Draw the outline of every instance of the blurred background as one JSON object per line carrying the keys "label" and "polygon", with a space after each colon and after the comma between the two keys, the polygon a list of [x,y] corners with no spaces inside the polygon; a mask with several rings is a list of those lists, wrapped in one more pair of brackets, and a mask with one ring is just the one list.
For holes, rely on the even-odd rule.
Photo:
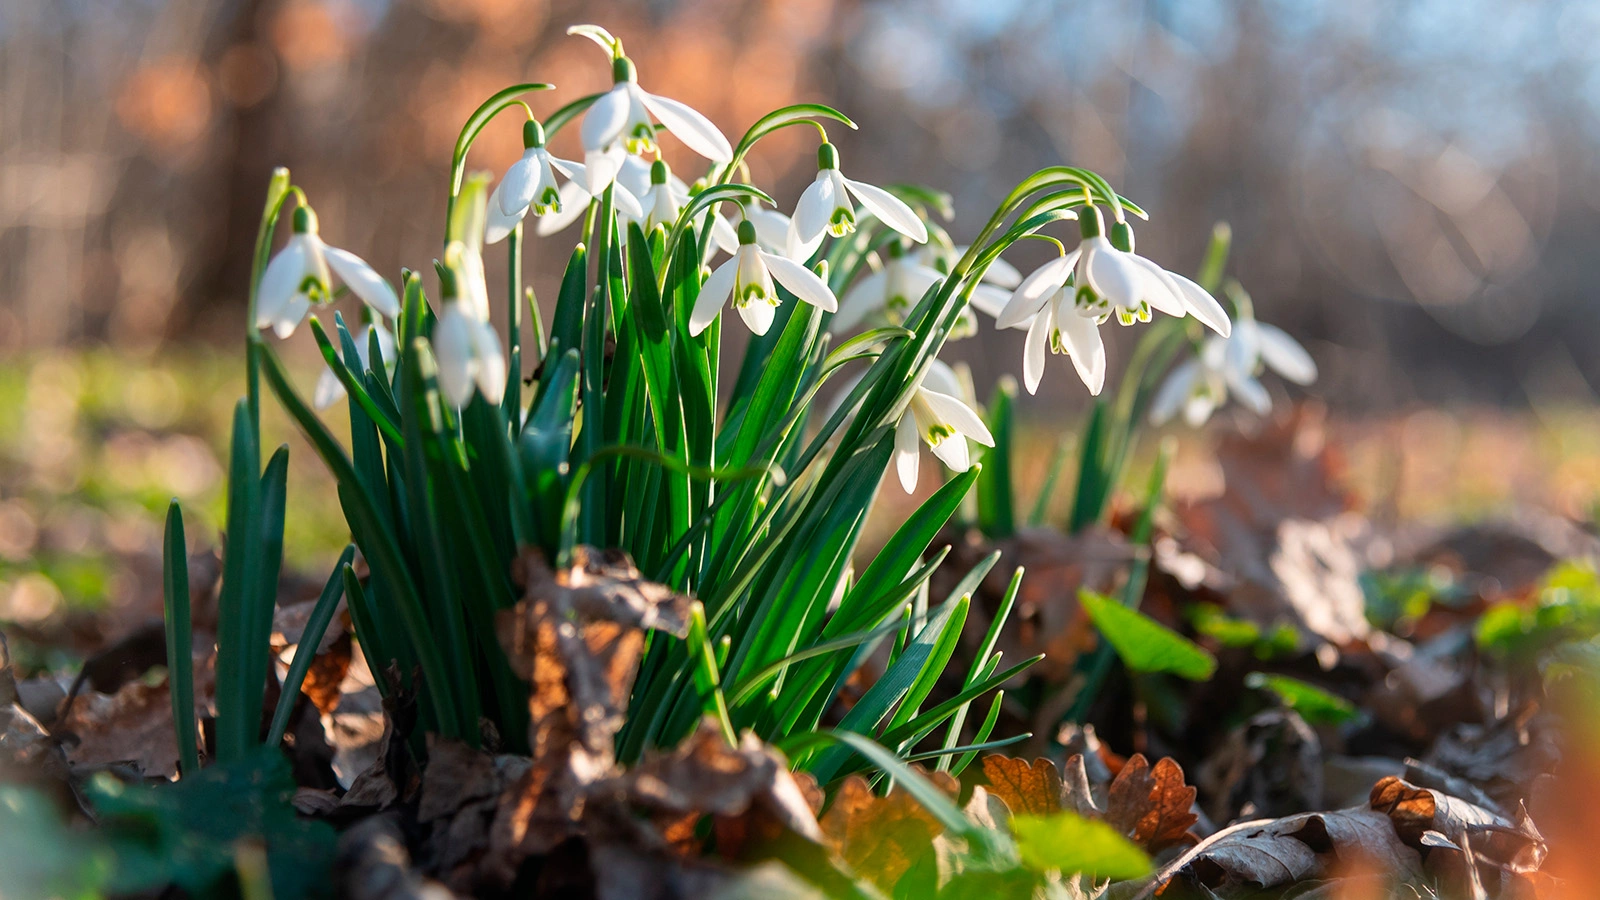
{"label": "blurred background", "polygon": [[[863,124],[862,132],[833,134],[851,175],[873,182],[918,181],[954,194],[956,240],[971,237],[1000,197],[1032,169],[1064,161],[1095,169],[1153,213],[1138,249],[1171,269],[1193,271],[1214,221],[1231,222],[1236,247],[1230,270],[1254,296],[1258,315],[1303,339],[1323,370],[1314,391],[1345,424],[1370,490],[1409,513],[1435,502],[1480,508],[1531,499],[1573,509],[1591,502],[1600,476],[1600,431],[1588,409],[1600,377],[1599,257],[1600,3],[1530,0],[1031,0],[0,0],[0,562],[0,601],[26,583],[58,601],[76,576],[50,574],[51,549],[140,543],[168,495],[220,511],[220,428],[238,391],[248,257],[270,168],[287,164],[317,207],[325,236],[391,274],[438,254],[450,147],[465,116],[493,91],[518,80],[553,81],[559,90],[530,98],[539,114],[610,83],[596,47],[564,33],[570,23],[596,21],[623,38],[647,88],[691,102],[734,136],[771,107],[810,99],[834,104]],[[796,128],[762,144],[752,171],[786,205],[813,176],[814,137]],[[290,534],[311,555],[342,539],[317,463],[300,452],[291,483],[328,516]],[[1021,336],[988,330],[950,352],[970,362],[981,395],[1019,359]],[[1054,429],[1075,422],[1085,393],[1061,370],[1023,409]],[[511,116],[490,126],[470,162],[498,173],[520,152],[518,123]],[[576,230],[527,246],[532,283],[548,299]],[[290,341],[308,387],[318,365],[304,329]],[[95,510],[92,526],[54,509],[63,495]],[[1014,254],[1024,271],[1043,259],[1043,245]],[[667,155],[685,174],[693,161],[670,139]],[[562,134],[554,149],[574,156],[575,134]]]}

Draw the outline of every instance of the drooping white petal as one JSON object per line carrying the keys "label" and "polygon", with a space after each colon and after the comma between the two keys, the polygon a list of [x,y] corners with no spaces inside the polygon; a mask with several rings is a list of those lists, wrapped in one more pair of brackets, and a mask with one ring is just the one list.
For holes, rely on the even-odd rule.
{"label": "drooping white petal", "polygon": [[752,333],[758,336],[763,335],[770,329],[775,319],[776,306],[769,302],[758,300],[735,307]]}
{"label": "drooping white petal", "polygon": [[315,387],[313,398],[313,407],[320,410],[326,409],[346,395],[346,390],[343,384],[331,369],[325,368],[321,374]]}
{"label": "drooping white petal", "polygon": [[689,330],[691,335],[699,335],[717,317],[733,291],[738,269],[738,258],[734,257],[718,267],[702,285],[689,321]]}
{"label": "drooping white petal", "polygon": [[1264,416],[1271,412],[1272,404],[1269,392],[1256,378],[1245,375],[1236,375],[1230,371],[1228,381],[1229,388],[1240,401],[1258,415]]}
{"label": "drooping white petal", "polygon": [[478,323],[457,303],[448,303],[440,314],[432,335],[432,344],[438,367],[437,379],[442,393],[447,401],[457,409],[464,407],[471,398],[479,365],[474,353],[474,326]]}
{"label": "drooping white petal", "polygon": [[922,377],[921,387],[930,390],[958,397],[962,396],[963,390],[961,383],[953,368],[935,357],[929,364]]}
{"label": "drooping white petal", "polygon": [[1207,422],[1217,406],[1217,400],[1211,393],[1201,392],[1190,396],[1184,406],[1184,417],[1186,424],[1193,428],[1198,428]]}
{"label": "drooping white petal", "polygon": [[1234,334],[1224,342],[1224,351],[1223,362],[1220,368],[1229,373],[1239,373],[1252,378],[1260,361],[1260,326],[1253,318],[1245,318],[1239,322]]}
{"label": "drooping white petal", "polygon": [[708,118],[685,104],[673,99],[636,89],[636,97],[669,131],[693,151],[712,161],[722,163],[732,161],[733,150],[727,138]]}
{"label": "drooping white petal", "polygon": [[500,211],[508,216],[514,214],[519,210],[524,209],[531,203],[540,181],[542,162],[539,148],[527,148],[521,157],[508,168],[500,184],[495,191]]}
{"label": "drooping white petal", "polygon": [[967,471],[971,467],[970,450],[965,436],[959,433],[940,440],[937,444],[929,446],[933,453],[951,470],[957,472]]}
{"label": "drooping white petal", "polygon": [[398,296],[390,284],[362,259],[343,249],[328,246],[323,249],[328,264],[353,293],[377,313],[389,319],[399,316],[400,309]]}
{"label": "drooping white petal", "polygon": [[292,297],[296,294],[307,273],[305,243],[296,236],[290,239],[282,250],[270,260],[258,288],[256,310],[258,328],[271,326],[282,318],[288,309]]}
{"label": "drooping white petal", "polygon": [[1055,317],[1056,323],[1068,348],[1070,357],[1081,379],[1093,395],[1099,396],[1104,384],[1107,366],[1104,344],[1097,325],[1094,320],[1074,314],[1067,310],[1060,310]]}
{"label": "drooping white petal", "polygon": [[890,227],[916,242],[924,244],[927,240],[927,228],[908,205],[888,191],[873,185],[848,179],[842,179],[852,196],[876,217]]}
{"label": "drooping white petal", "polygon": [[736,230],[730,221],[719,213],[715,213],[711,219],[712,239],[718,249],[730,254],[734,254],[738,252],[739,242]]}
{"label": "drooping white petal", "polygon": [[[805,262],[805,257],[797,258],[791,254],[788,239],[790,224],[789,217],[780,212],[760,206],[753,199],[743,210],[743,217],[752,223],[756,230],[758,243],[764,249],[770,252],[783,254],[798,262]],[[727,230],[731,233],[735,230],[730,223]]]}
{"label": "drooping white petal", "polygon": [[973,287],[969,300],[972,307],[991,317],[998,317],[1010,300],[1010,292],[997,286],[990,284],[979,283]]}
{"label": "drooping white petal", "polygon": [[872,312],[883,307],[885,300],[889,276],[886,270],[880,270],[863,279],[847,290],[830,325],[830,330],[837,332],[852,328]]}
{"label": "drooping white petal", "polygon": [[273,331],[279,339],[287,339],[304,319],[309,311],[310,303],[305,294],[297,293],[290,298],[286,308],[272,324]]}
{"label": "drooping white petal", "polygon": [[584,181],[586,174],[586,168],[583,163],[559,158],[546,154],[546,160],[553,170],[569,180]]}
{"label": "drooping white petal", "polygon": [[[998,287],[1006,289],[1014,289],[1021,283],[1023,276],[1016,267],[1002,258],[995,257],[985,271],[983,279],[988,282]],[[957,248],[958,255],[965,252],[966,248]]]}
{"label": "drooping white petal", "polygon": [[1304,348],[1282,329],[1263,323],[1258,323],[1259,352],[1261,360],[1271,369],[1287,380],[1302,385],[1309,385],[1316,380],[1318,371],[1315,363]]}
{"label": "drooping white petal", "polygon": [[994,446],[994,440],[991,434],[976,412],[957,396],[929,389],[924,387],[918,395],[940,422],[953,427],[962,435],[987,446]]}
{"label": "drooping white petal", "polygon": [[618,181],[613,187],[613,193],[612,200],[614,208],[623,215],[637,220],[643,218],[644,214],[643,206],[640,198]]}
{"label": "drooping white petal", "polygon": [[[627,83],[619,83],[592,104],[585,114],[580,127],[580,136],[586,154],[606,148],[618,137],[627,122],[632,100]],[[598,192],[591,181],[591,192]]]}
{"label": "drooping white petal", "polygon": [[1171,316],[1181,318],[1187,313],[1187,307],[1183,300],[1183,293],[1181,288],[1162,267],[1145,258],[1132,253],[1124,254],[1124,258],[1132,263],[1141,272],[1139,299],[1146,301],[1153,309]]}
{"label": "drooping white petal", "polygon": [[798,242],[804,243],[820,238],[826,228],[835,205],[835,191],[834,182],[827,171],[819,171],[817,176],[802,194],[796,206],[790,225]]}
{"label": "drooping white petal", "polygon": [[584,184],[590,195],[598,197],[610,183],[616,180],[623,162],[627,157],[626,151],[620,146],[614,145],[608,148],[589,150],[585,153],[584,163],[585,169]]}
{"label": "drooping white petal", "polygon": [[479,391],[490,404],[499,404],[503,397],[507,379],[507,366],[504,354],[501,348],[498,334],[490,322],[477,322],[471,331],[473,345],[472,352],[477,361],[477,368],[475,378]]}
{"label": "drooping white petal", "polygon": [[1025,343],[1023,366],[1024,384],[1029,394],[1035,394],[1041,380],[1048,352],[1049,336],[1053,326],[1053,313],[1047,309],[1034,317],[1029,327]]}
{"label": "drooping white petal", "polygon": [[1228,337],[1232,330],[1232,323],[1220,303],[1197,283],[1176,272],[1167,273],[1178,286],[1181,292],[1180,296],[1188,312],[1209,328],[1223,337]]}
{"label": "drooping white petal", "polygon": [[1138,305],[1141,279],[1139,269],[1128,259],[1130,255],[1118,250],[1103,237],[1093,237],[1084,242],[1083,255],[1085,265],[1081,267],[1095,292],[1114,305],[1133,309]]}
{"label": "drooping white petal", "polygon": [[1173,369],[1162,384],[1152,400],[1149,415],[1150,423],[1158,426],[1170,420],[1184,404],[1194,387],[1195,378],[1199,374],[1200,362],[1196,359],[1189,359]]}
{"label": "drooping white petal", "polygon": [[896,471],[902,487],[908,494],[914,492],[918,481],[920,462],[920,438],[914,417],[909,410],[901,418],[896,429],[894,454]]}
{"label": "drooping white petal", "polygon": [[757,250],[772,277],[802,300],[828,312],[836,312],[839,307],[838,301],[825,282],[808,268],[783,256]]}
{"label": "drooping white petal", "polygon": [[547,236],[557,233],[582,217],[587,210],[591,197],[581,181],[569,181],[560,188],[561,210],[538,218],[534,233],[539,236]]}
{"label": "drooping white petal", "polygon": [[1055,292],[1061,289],[1077,262],[1081,251],[1076,249],[1066,255],[1053,259],[1036,269],[1025,278],[1011,294],[1006,304],[996,318],[996,328],[1014,328],[1027,325],[1046,305]]}
{"label": "drooping white petal", "polygon": [[494,189],[487,204],[484,237],[485,245],[493,245],[505,239],[525,216],[528,208],[526,205],[511,215],[502,212],[500,202],[500,193],[503,183]]}

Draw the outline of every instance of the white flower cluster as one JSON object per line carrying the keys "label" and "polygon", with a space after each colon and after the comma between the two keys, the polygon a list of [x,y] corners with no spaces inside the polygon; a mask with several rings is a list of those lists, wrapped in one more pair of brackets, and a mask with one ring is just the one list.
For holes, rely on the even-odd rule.
{"label": "white flower cluster", "polygon": [[[571,29],[600,43],[612,60],[613,87],[590,101],[579,126],[583,161],[557,158],[548,151],[545,127],[531,115],[523,128],[524,154],[506,170],[487,202],[483,227],[446,248],[447,285],[432,339],[442,394],[459,409],[477,392],[497,403],[505,387],[506,361],[490,319],[481,248],[507,238],[531,212],[541,237],[563,230],[606,195],[620,220],[649,231],[674,228],[697,190],[672,173],[660,156],[658,127],[713,164],[712,173],[727,179],[735,150],[709,118],[676,100],[646,91],[620,44],[596,28]],[[1258,410],[1270,404],[1255,377],[1264,364],[1301,383],[1316,376],[1309,356],[1282,332],[1244,318],[1236,330],[1222,306],[1201,286],[1134,253],[1132,232],[1118,204],[1109,231],[1085,184],[1079,220],[1080,244],[1025,276],[997,258],[967,295],[972,308],[995,318],[997,328],[1026,329],[1022,379],[1029,393],[1037,392],[1049,354],[1067,354],[1090,393],[1100,394],[1106,379],[1106,352],[1099,328],[1113,317],[1123,325],[1150,321],[1153,311],[1177,317],[1192,316],[1217,334],[1197,358],[1178,367],[1155,400],[1152,417],[1162,422],[1182,407],[1189,422],[1202,421],[1230,390]],[[687,322],[691,336],[701,334],[730,303],[753,334],[764,335],[774,322],[781,286],[801,301],[834,314],[829,327],[840,331],[874,319],[898,325],[909,308],[945,278],[960,247],[930,242],[929,228],[910,205],[889,190],[844,176],[838,150],[822,133],[816,176],[787,215],[751,199],[708,204],[694,224],[711,232],[706,254],[726,253],[730,258],[709,270]],[[302,203],[294,212],[294,235],[269,266],[260,286],[257,323],[287,337],[312,306],[331,302],[330,270],[371,308],[371,321],[358,346],[366,367],[370,333],[390,363],[395,342],[384,324],[400,311],[394,289],[356,256],[321,243],[314,214]],[[968,439],[992,446],[993,440],[948,366],[934,359],[922,376],[896,432],[896,471],[908,492],[916,485],[919,440],[954,470],[969,468]],[[896,233],[870,260],[873,269],[838,298],[828,283],[807,265],[827,238],[849,237],[867,215]],[[344,388],[329,372],[317,389],[318,407],[336,401]],[[976,320],[966,310],[954,337],[975,330]]]}

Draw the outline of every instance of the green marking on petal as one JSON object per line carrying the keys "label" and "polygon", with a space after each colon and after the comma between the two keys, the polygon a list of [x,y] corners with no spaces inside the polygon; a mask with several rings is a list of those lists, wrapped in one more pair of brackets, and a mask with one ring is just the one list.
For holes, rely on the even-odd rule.
{"label": "green marking on petal", "polygon": [[830,218],[828,228],[830,235],[837,238],[853,233],[856,228],[856,222],[853,210],[846,207],[841,206],[835,208]]}

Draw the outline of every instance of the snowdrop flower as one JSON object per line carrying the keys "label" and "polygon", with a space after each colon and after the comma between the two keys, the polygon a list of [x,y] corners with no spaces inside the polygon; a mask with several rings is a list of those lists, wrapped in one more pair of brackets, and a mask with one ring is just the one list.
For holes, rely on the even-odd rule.
{"label": "snowdrop flower", "polygon": [[[841,302],[839,312],[830,324],[830,330],[838,332],[852,328],[871,317],[879,315],[890,325],[899,325],[906,313],[921,299],[928,289],[946,277],[946,273],[921,262],[918,257],[907,254],[903,246],[897,242],[889,244],[887,261],[880,270],[863,279],[847,291]],[[969,299],[971,304],[991,316],[998,315],[1010,295],[1004,290],[981,283],[973,287]],[[949,337],[953,339],[976,333],[976,323],[968,310],[964,310],[960,321]]]}
{"label": "snowdrop flower", "polygon": [[734,307],[755,335],[765,334],[773,322],[775,310],[780,301],[774,285],[774,279],[803,301],[830,312],[838,310],[838,302],[824,281],[803,265],[783,256],[763,250],[758,245],[755,225],[748,220],[740,223],[737,232],[739,246],[734,256],[715,270],[702,286],[690,318],[689,327],[691,335],[698,335],[715,319],[731,295]]}
{"label": "snowdrop flower", "polygon": [[1265,415],[1271,411],[1271,396],[1257,378],[1267,368],[1295,384],[1308,385],[1318,377],[1315,363],[1301,345],[1281,329],[1256,321],[1246,306],[1242,309],[1232,334],[1226,339],[1214,336],[1209,338],[1196,358],[1188,360],[1173,370],[1154,397],[1149,419],[1156,426],[1170,420],[1181,408],[1186,422],[1192,427],[1200,426],[1233,394],[1257,415]]}
{"label": "snowdrop flower", "polygon": [[655,121],[659,121],[670,132],[697,154],[718,163],[731,162],[733,152],[728,140],[708,118],[681,102],[645,91],[638,85],[636,69],[629,58],[618,54],[613,60],[614,87],[590,106],[581,123],[580,132],[585,155],[587,189],[597,197],[617,176],[625,153],[638,154],[657,151]]}
{"label": "snowdrop flower", "polygon": [[928,236],[926,226],[908,205],[883,188],[845,178],[840,172],[837,148],[824,140],[818,150],[818,174],[799,199],[792,219],[795,237],[803,244],[819,239],[825,231],[836,238],[854,232],[856,223],[854,200],[887,225],[915,242],[926,243]]}
{"label": "snowdrop flower", "polygon": [[919,441],[927,444],[934,454],[953,471],[965,471],[970,468],[971,462],[967,443],[969,439],[990,447],[994,446],[994,439],[978,415],[961,397],[963,392],[958,379],[951,367],[934,358],[923,376],[896,428],[894,455],[895,467],[902,487],[908,493],[914,492],[918,479],[920,463]]}
{"label": "snowdrop flower", "polygon": [[432,342],[438,365],[438,383],[445,398],[458,410],[470,402],[475,388],[490,403],[497,404],[502,400],[507,378],[507,364],[496,332],[490,322],[487,294],[482,288],[483,268],[478,249],[456,240],[446,248],[441,278],[442,310],[434,327]]}
{"label": "snowdrop flower", "polygon": [[[357,372],[373,368],[370,356],[371,336],[376,335],[379,346],[382,369],[387,370],[396,360],[396,342],[392,333],[380,322],[369,322],[354,338],[360,366],[353,370]],[[331,368],[325,368],[316,385],[313,399],[314,407],[319,410],[325,409],[346,395],[346,388]]]}
{"label": "snowdrop flower", "polygon": [[[491,245],[503,240],[530,211],[541,220],[536,232],[542,235],[558,231],[582,215],[592,197],[585,188],[585,168],[583,164],[554,157],[545,147],[546,140],[543,128],[537,121],[530,120],[524,124],[523,140],[525,148],[523,156],[510,166],[488,200],[485,242]],[[612,195],[615,206],[626,213],[639,214],[639,203],[635,195],[624,188],[620,188]],[[558,186],[556,175],[567,180]]]}
{"label": "snowdrop flower", "polygon": [[335,273],[360,299],[381,316],[393,317],[399,314],[399,301],[394,289],[365,262],[350,252],[327,245],[319,236],[317,218],[311,207],[302,205],[293,210],[292,235],[284,247],[268,264],[258,289],[256,312],[256,328],[271,327],[279,338],[287,338],[298,326],[312,305],[325,305],[333,300],[330,272]]}
{"label": "snowdrop flower", "polygon": [[1166,270],[1128,250],[1119,249],[1116,242],[1132,247],[1132,232],[1125,222],[1114,223],[1112,233],[1116,241],[1105,238],[1103,221],[1097,208],[1091,207],[1080,219],[1081,244],[1074,250],[1037,268],[1016,288],[996,321],[999,328],[1021,327],[1052,303],[1057,293],[1071,280],[1074,289],[1074,307],[1080,315],[1091,316],[1102,323],[1114,314],[1123,325],[1150,320],[1152,308],[1176,317],[1191,315],[1225,338],[1232,328],[1225,311],[1210,294],[1189,279]]}

